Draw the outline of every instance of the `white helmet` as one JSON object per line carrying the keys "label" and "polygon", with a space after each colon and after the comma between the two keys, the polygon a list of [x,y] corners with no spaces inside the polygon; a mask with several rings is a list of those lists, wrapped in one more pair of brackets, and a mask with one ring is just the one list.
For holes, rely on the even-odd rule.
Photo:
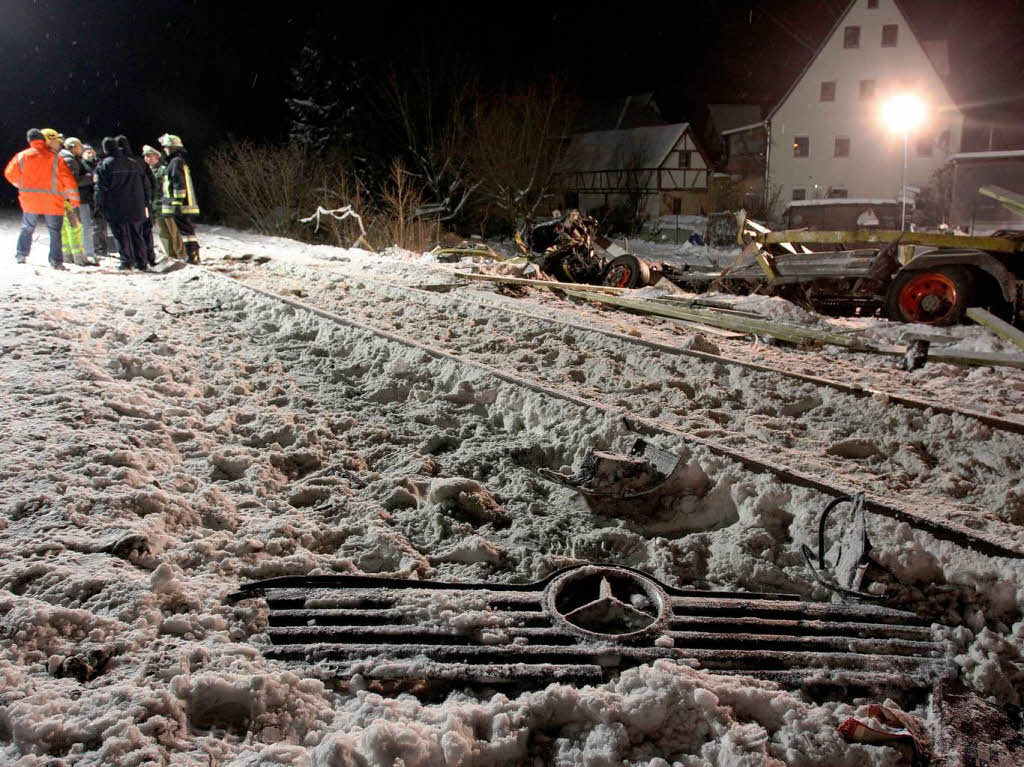
{"label": "white helmet", "polygon": [[183,148],[182,140],[177,135],[169,134],[164,134],[157,140],[163,148]]}

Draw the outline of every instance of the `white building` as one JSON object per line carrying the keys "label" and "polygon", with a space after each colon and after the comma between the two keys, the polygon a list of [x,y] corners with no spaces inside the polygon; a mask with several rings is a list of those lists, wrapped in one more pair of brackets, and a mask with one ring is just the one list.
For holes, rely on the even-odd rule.
{"label": "white building", "polygon": [[895,199],[900,193],[904,154],[904,134],[894,132],[882,118],[882,105],[896,94],[912,94],[924,104],[926,117],[918,129],[909,134],[907,185],[920,188],[928,184],[933,174],[960,146],[964,118],[952,100],[943,78],[948,72],[945,44],[920,43],[895,0],[852,0],[804,71],[765,120],[769,139],[767,178],[769,188],[780,187],[778,199],[783,206],[791,200],[851,197]]}

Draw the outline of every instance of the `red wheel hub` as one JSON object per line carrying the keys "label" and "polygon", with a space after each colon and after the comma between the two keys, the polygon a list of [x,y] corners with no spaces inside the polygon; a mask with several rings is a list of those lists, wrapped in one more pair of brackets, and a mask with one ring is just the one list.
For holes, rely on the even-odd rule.
{"label": "red wheel hub", "polygon": [[941,322],[952,313],[958,302],[957,286],[951,278],[941,273],[923,272],[915,276],[903,286],[898,299],[901,312],[908,321],[932,324]]}
{"label": "red wheel hub", "polygon": [[615,267],[609,274],[605,281],[605,285],[616,287],[628,287],[632,276],[630,269],[624,265],[620,264]]}

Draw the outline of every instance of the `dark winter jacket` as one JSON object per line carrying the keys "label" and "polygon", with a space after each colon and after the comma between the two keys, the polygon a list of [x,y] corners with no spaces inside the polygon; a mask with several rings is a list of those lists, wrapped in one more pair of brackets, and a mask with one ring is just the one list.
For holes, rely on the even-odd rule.
{"label": "dark winter jacket", "polygon": [[150,219],[154,216],[155,208],[159,208],[159,203],[158,192],[159,188],[154,170],[143,159],[140,164],[143,170],[147,191],[147,207]]}
{"label": "dark winter jacket", "polygon": [[71,171],[78,185],[80,194],[80,199],[82,204],[91,204],[93,201],[94,187],[92,172],[87,168],[82,159],[69,150],[65,149],[60,152],[60,156]]}
{"label": "dark winter jacket", "polygon": [[143,171],[135,160],[127,156],[111,141],[104,140],[103,145],[104,152],[108,155],[99,165],[96,172],[95,199],[97,209],[101,211],[110,222],[117,223],[140,222],[146,220],[147,194],[149,188]]}
{"label": "dark winter jacket", "polygon": [[200,212],[185,151],[181,149],[174,149],[169,155],[163,181],[161,211],[164,216],[179,214],[197,216]]}

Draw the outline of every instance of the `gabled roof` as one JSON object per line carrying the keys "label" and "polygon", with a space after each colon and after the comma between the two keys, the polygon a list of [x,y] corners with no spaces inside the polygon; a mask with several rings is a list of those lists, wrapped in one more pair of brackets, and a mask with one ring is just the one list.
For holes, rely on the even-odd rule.
{"label": "gabled roof", "polygon": [[571,137],[564,161],[565,172],[574,173],[629,169],[649,169],[661,167],[669,153],[689,127],[688,123],[677,124],[618,130],[596,131],[578,134]]}
{"label": "gabled roof", "polygon": [[578,112],[573,132],[586,132],[656,126],[666,124],[655,101],[653,91],[627,95],[586,101]]}
{"label": "gabled roof", "polygon": [[709,119],[713,123],[716,133],[721,134],[756,123],[761,121],[761,110],[758,105],[748,104],[708,104]]}
{"label": "gabled roof", "polygon": [[[765,119],[770,121],[786,101],[818,58],[824,48],[832,38],[849,14],[862,0],[852,0],[839,16],[829,31],[824,37],[812,56],[784,94],[771,109]],[[930,50],[919,39],[903,8],[898,0],[893,0],[897,10],[900,14],[908,31],[917,45],[924,51],[926,59],[930,62],[947,94],[952,103],[956,103],[951,94],[944,75],[938,68],[942,63],[942,57],[945,53],[948,63],[948,53],[934,48]]]}

